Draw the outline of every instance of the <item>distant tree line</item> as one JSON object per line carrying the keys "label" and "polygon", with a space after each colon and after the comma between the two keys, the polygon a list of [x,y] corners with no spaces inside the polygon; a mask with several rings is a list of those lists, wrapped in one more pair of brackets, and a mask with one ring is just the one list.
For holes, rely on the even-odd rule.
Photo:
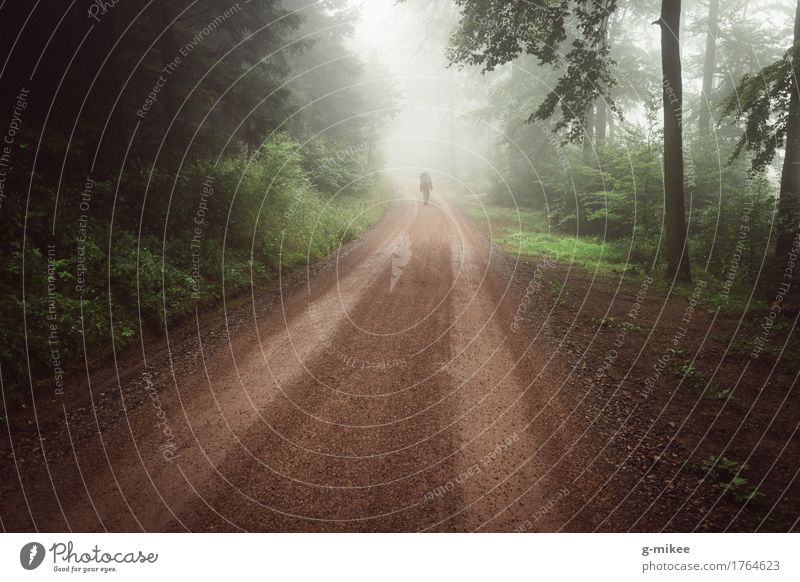
{"label": "distant tree line", "polygon": [[[452,64],[474,66],[486,74],[510,63],[512,74],[500,76],[493,95],[496,115],[507,127],[506,160],[499,160],[520,199],[532,207],[543,207],[545,192],[557,226],[585,234],[601,231],[612,236],[635,236],[648,249],[661,247],[647,239],[665,234],[663,253],[667,278],[690,282],[692,256],[724,271],[746,202],[757,206],[748,242],[757,260],[770,252],[768,273],[782,272],[800,235],[800,108],[796,70],[799,46],[797,2],[760,3],[742,0],[722,4],[712,0],[688,17],[679,0],[662,0],[660,13],[655,13],[652,3],[582,0],[553,3],[488,0],[453,0],[461,15],[449,46]],[[705,38],[704,49],[696,65],[702,88],[686,107],[681,29],[688,23]],[[759,9],[794,23],[794,36],[782,48],[774,46],[780,32],[758,22]],[[653,23],[661,32],[660,76],[654,77],[655,63],[643,46],[641,35]],[[771,196],[769,169],[781,148],[785,153],[777,197]],[[573,149],[557,153],[546,133],[552,130],[565,142],[583,142],[585,152],[577,158]],[[655,126],[656,94],[660,93],[661,127]],[[625,123],[626,117],[643,116],[646,123]],[[568,157],[571,169],[568,178],[562,170]],[[715,165],[714,152],[728,164]],[[725,56],[724,69],[720,68],[719,51]],[[737,159],[742,152],[753,154],[743,161]],[[770,235],[773,214],[776,233]]]}

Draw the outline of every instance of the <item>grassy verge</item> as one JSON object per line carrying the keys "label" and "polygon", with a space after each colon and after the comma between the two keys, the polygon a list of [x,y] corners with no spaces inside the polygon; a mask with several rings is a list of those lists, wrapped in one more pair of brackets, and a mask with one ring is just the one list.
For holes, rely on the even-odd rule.
{"label": "grassy verge", "polygon": [[585,269],[609,274],[617,272],[637,272],[644,266],[631,261],[630,241],[624,240],[611,241],[585,236],[580,237],[558,232],[548,224],[548,218],[544,212],[493,206],[483,206],[469,205],[466,210],[475,220],[491,229],[494,242],[509,252],[529,256],[555,255],[563,262],[571,263]]}
{"label": "grassy verge", "polygon": [[[0,360],[6,394],[10,401],[27,391],[30,380],[39,389],[59,394],[68,372],[78,372],[85,362],[106,358],[110,352],[139,342],[140,336],[162,333],[169,324],[220,301],[223,296],[235,297],[254,286],[267,288],[275,283],[279,271],[291,270],[326,257],[341,245],[359,237],[381,217],[391,187],[380,178],[360,181],[358,176],[373,175],[354,168],[352,182],[358,182],[358,190],[321,191],[297,154],[297,143],[279,136],[254,155],[236,154],[215,164],[199,161],[184,167],[178,176],[151,170],[127,173],[118,183],[95,181],[86,187],[62,191],[62,199],[87,203],[65,205],[59,216],[59,227],[52,238],[27,238],[25,247],[13,244],[0,268],[0,320]],[[126,200],[140,200],[142,191],[149,192],[145,205],[126,207]],[[26,329],[26,341],[19,341],[22,329]],[[29,222],[41,219],[31,214]]]}
{"label": "grassy verge", "polygon": [[748,303],[749,295],[746,291],[736,289],[727,294],[722,280],[707,274],[695,274],[696,284],[676,284],[670,289],[670,282],[665,280],[659,271],[663,266],[657,261],[653,261],[658,249],[657,241],[646,239],[632,241],[628,238],[607,240],[598,237],[580,236],[559,232],[549,222],[545,212],[522,209],[516,209],[486,204],[467,203],[464,208],[473,219],[490,231],[494,242],[510,254],[533,257],[547,256],[569,265],[606,277],[624,277],[626,282],[637,284],[654,271],[654,286],[664,292],[670,291],[675,297],[692,298],[701,279],[705,284],[699,304],[709,308],[719,308],[725,311],[740,312],[766,308],[766,302],[756,298]]}

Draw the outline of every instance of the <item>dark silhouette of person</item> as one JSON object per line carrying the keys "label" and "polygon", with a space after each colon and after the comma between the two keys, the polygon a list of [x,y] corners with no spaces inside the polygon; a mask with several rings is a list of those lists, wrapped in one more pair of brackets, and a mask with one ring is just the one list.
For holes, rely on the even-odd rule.
{"label": "dark silhouette of person", "polygon": [[423,172],[420,176],[420,192],[422,193],[425,205],[428,205],[430,194],[433,189],[432,181],[430,176],[427,172]]}

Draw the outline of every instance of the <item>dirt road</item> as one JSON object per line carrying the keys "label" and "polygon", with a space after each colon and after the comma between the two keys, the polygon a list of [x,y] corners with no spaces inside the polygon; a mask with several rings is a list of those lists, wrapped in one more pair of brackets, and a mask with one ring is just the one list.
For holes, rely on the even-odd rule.
{"label": "dirt road", "polygon": [[[397,196],[376,228],[322,265],[282,283],[279,293],[256,290],[247,304],[206,311],[168,335],[91,372],[90,376],[68,390],[69,402],[38,402],[13,422],[3,447],[5,474],[0,487],[0,517],[5,531],[567,531],[720,528],[713,516],[748,520],[743,527],[756,528],[763,514],[780,516],[779,503],[795,506],[785,487],[761,513],[724,505],[714,483],[692,474],[665,401],[670,391],[636,397],[642,381],[630,373],[631,391],[612,386],[615,365],[629,367],[640,344],[619,345],[619,331],[598,327],[581,334],[581,308],[555,313],[562,301],[542,301],[543,265],[521,265],[514,257],[499,256],[474,223],[451,202],[438,196],[426,207],[416,200],[411,186],[398,186]],[[637,298],[616,288],[607,293],[625,314]],[[602,382],[579,369],[602,365],[612,351],[615,357]],[[593,280],[591,309],[613,313]],[[617,395],[636,396],[632,405]]]}
{"label": "dirt road", "polygon": [[[523,527],[548,499],[569,498],[567,484],[555,466],[557,447],[540,447],[547,439],[547,392],[540,386],[557,384],[535,376],[535,363],[519,361],[527,349],[522,336],[511,333],[506,279],[490,267],[491,249],[464,216],[439,197],[426,207],[406,193],[393,204],[378,227],[262,315],[252,310],[250,321],[215,348],[207,348],[204,329],[168,349],[170,363],[178,352],[191,351],[195,366],[157,371],[150,363],[121,376],[149,397],[128,407],[115,375],[91,390],[98,400],[121,390],[112,407],[125,411],[113,425],[76,439],[71,423],[62,423],[61,441],[43,440],[52,484],[27,482],[28,506],[36,529],[157,531],[170,530],[510,530]],[[537,519],[537,529],[558,529],[558,508]],[[104,409],[100,403],[83,411],[84,418],[94,416],[93,408]]]}

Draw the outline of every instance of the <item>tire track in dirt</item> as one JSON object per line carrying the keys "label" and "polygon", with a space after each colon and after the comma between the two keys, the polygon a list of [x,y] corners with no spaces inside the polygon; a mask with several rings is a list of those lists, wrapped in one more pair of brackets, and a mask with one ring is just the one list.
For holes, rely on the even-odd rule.
{"label": "tire track in dirt", "polygon": [[[410,186],[398,183],[399,198],[382,221],[353,252],[337,259],[335,266],[309,277],[305,288],[281,298],[281,307],[260,318],[254,309],[252,323],[229,337],[226,348],[204,352],[205,332],[198,319],[197,339],[174,346],[176,350],[195,350],[195,365],[187,370],[170,369],[152,371],[153,406],[140,406],[126,412],[125,422],[74,448],[74,460],[62,455],[57,466],[69,526],[77,530],[308,531],[469,531],[480,528],[507,531],[521,528],[564,479],[558,468],[560,441],[553,438],[559,416],[548,407],[555,382],[521,335],[508,332],[516,300],[508,292],[508,278],[493,266],[490,246],[481,239],[473,222],[438,196],[427,207],[408,196]],[[153,428],[158,412],[168,424],[175,460],[164,461],[164,432]],[[64,529],[44,503],[40,517],[51,529]],[[535,529],[557,529],[561,516],[554,510]]]}

